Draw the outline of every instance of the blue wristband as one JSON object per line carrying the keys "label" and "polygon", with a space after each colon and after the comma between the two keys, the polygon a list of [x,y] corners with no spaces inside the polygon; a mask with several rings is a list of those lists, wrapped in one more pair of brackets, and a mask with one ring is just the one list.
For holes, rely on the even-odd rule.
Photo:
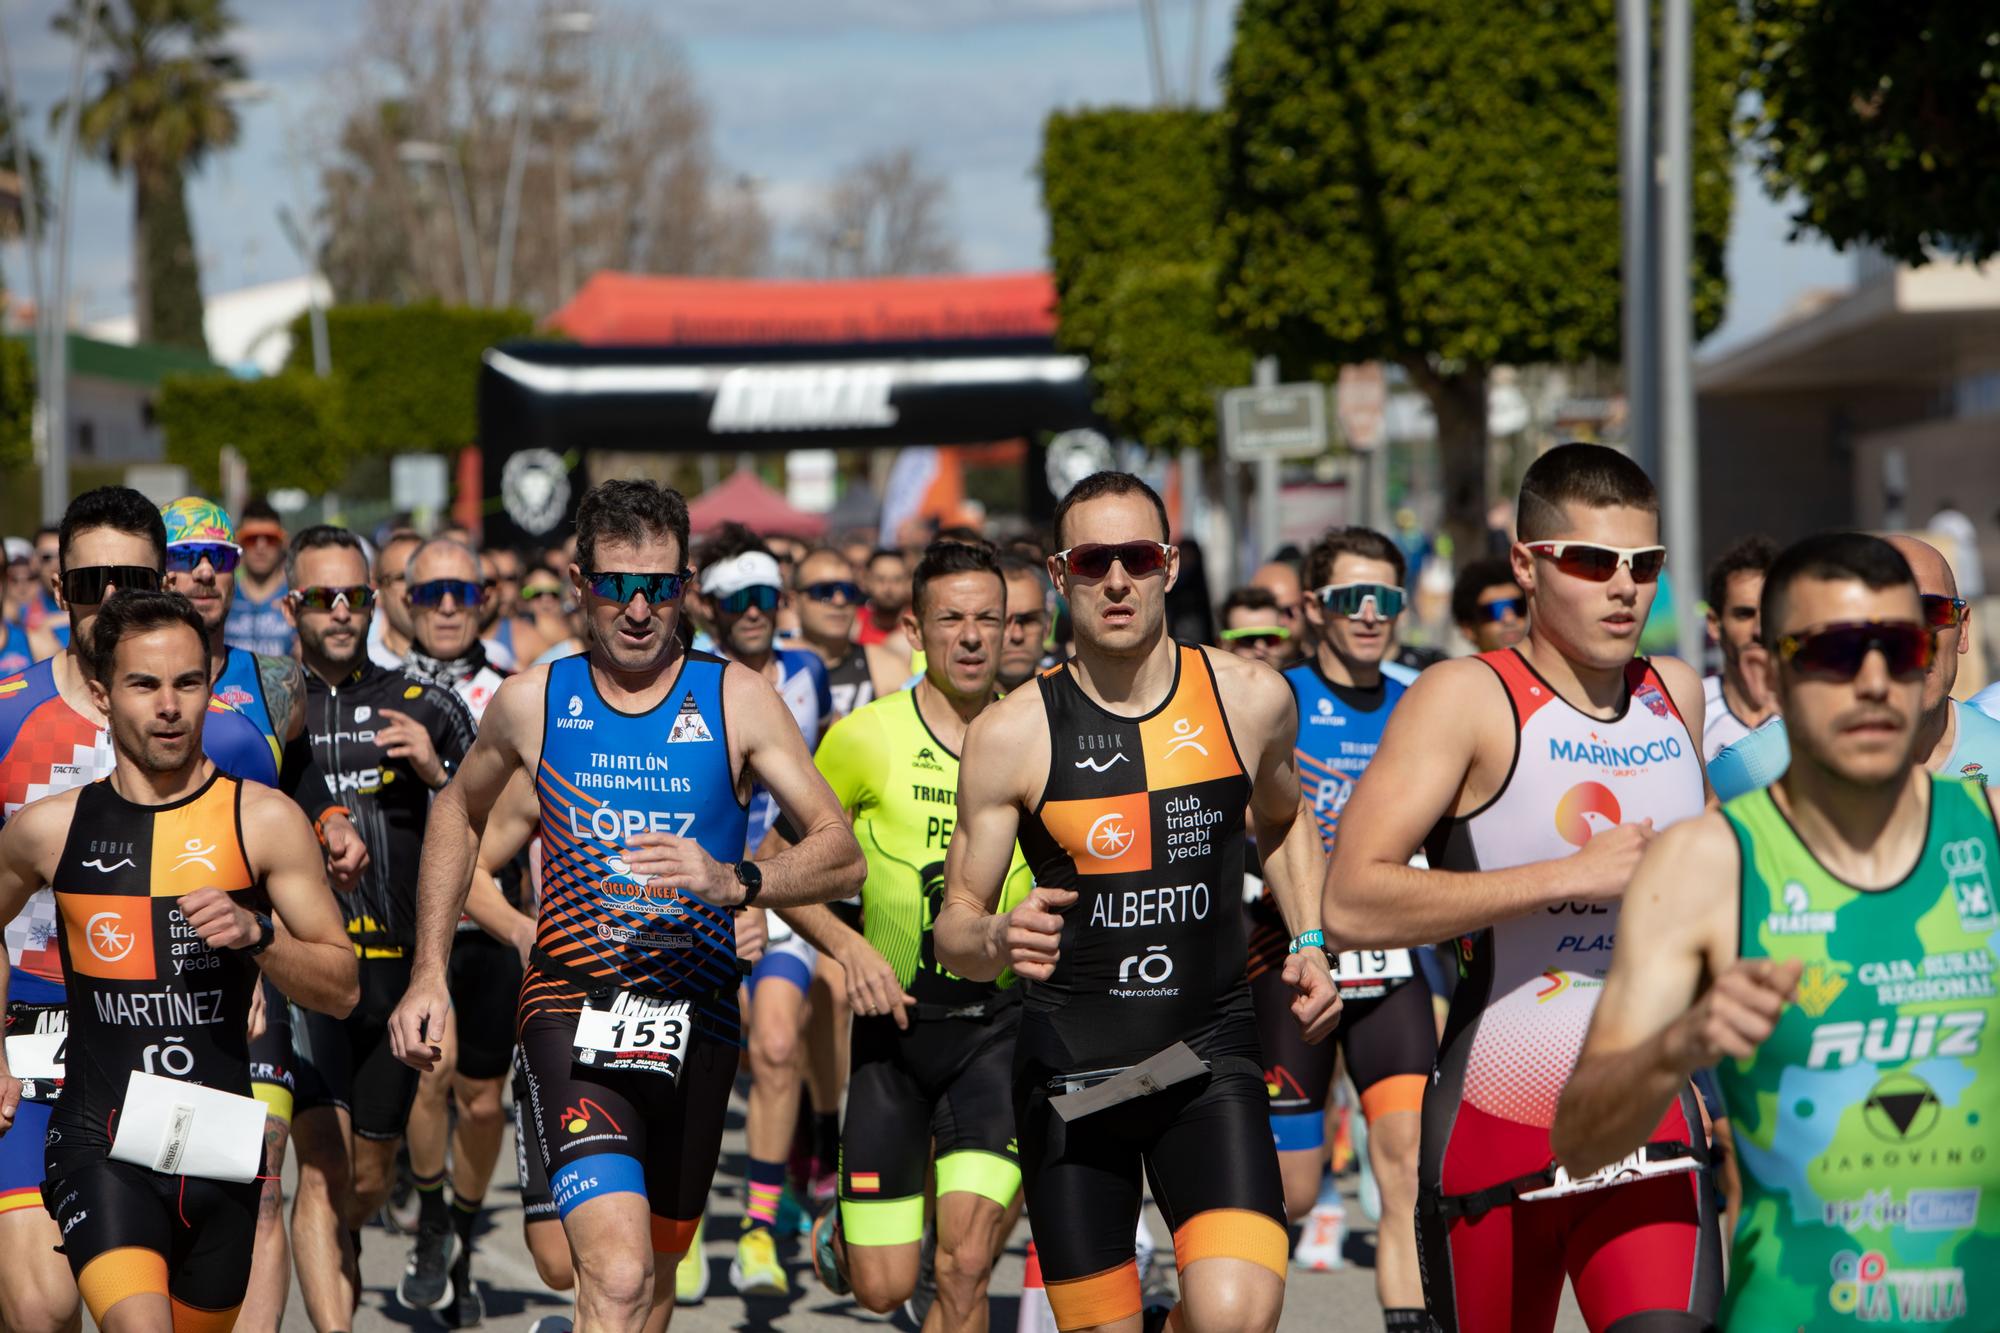
{"label": "blue wristband", "polygon": [[1303,932],[1292,940],[1288,952],[1293,955],[1305,948],[1316,947],[1325,949],[1325,941],[1323,931],[1317,929]]}

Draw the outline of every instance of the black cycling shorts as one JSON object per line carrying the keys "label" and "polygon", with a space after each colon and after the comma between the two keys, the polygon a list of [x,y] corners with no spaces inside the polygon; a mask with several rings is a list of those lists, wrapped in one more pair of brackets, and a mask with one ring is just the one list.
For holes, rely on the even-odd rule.
{"label": "black cycling shorts", "polygon": [[247,1046],[253,1096],[265,1103],[271,1117],[289,1123],[293,1115],[296,1087],[293,1026],[291,1008],[286,997],[266,977],[259,982],[264,993],[265,1030]]}
{"label": "black cycling shorts", "polygon": [[456,935],[449,965],[448,984],[457,1036],[456,1072],[468,1079],[487,1080],[505,1077],[513,1062],[515,1027],[523,970],[516,950],[479,930],[465,930]]}
{"label": "black cycling shorts", "polygon": [[641,1071],[607,1071],[576,1065],[573,1056],[574,1016],[540,1009],[521,1016],[520,1055],[525,1077],[530,1128],[540,1152],[559,1217],[602,1193],[638,1193],[649,1201],[654,1253],[675,1256],[685,1253],[703,1213],[719,1159],[727,1105],[738,1067],[739,1047],[695,1028],[679,1078]]}
{"label": "black cycling shorts", "polygon": [[1266,1092],[1254,1059],[1212,1055],[1208,1075],[1067,1123],[1049,1106],[1052,1093],[1039,1070],[1024,1071],[1014,1085],[1023,1183],[1045,1286],[1060,1329],[1071,1330],[1131,1317],[1142,1309],[1132,1238],[1142,1201],[1142,1172],[1173,1236],[1176,1265],[1182,1270],[1204,1257],[1232,1257],[1256,1263],[1283,1278],[1290,1252],[1283,1192],[1269,1125]]}
{"label": "black cycling shorts", "polygon": [[517,1174],[525,1222],[556,1221],[558,1215],[546,1168],[540,1150],[532,1138],[528,1116],[528,1083],[524,1065],[516,1058],[512,1082],[513,1103],[512,1114],[515,1139]]}
{"label": "black cycling shorts", "polygon": [[1420,973],[1376,998],[1345,1001],[1335,1039],[1308,1045],[1290,1008],[1295,995],[1276,967],[1256,975],[1250,983],[1264,1065],[1272,1134],[1280,1151],[1316,1150],[1324,1146],[1325,1109],[1335,1071],[1336,1051],[1345,1051],[1348,1068],[1368,1122],[1396,1111],[1421,1112],[1423,1095],[1436,1060],[1437,1042],[1429,985]]}
{"label": "black cycling shorts", "polygon": [[250,1276],[261,1185],[168,1175],[128,1163],[110,1161],[95,1149],[66,1154],[51,1148],[44,1191],[49,1212],[62,1234],[62,1248],[91,1317],[101,1327],[109,1309],[132,1294],[160,1294],[171,1299],[175,1327],[227,1327],[244,1298]]}
{"label": "black cycling shorts", "polygon": [[297,1086],[295,1100],[298,1112],[333,1106],[349,1111],[355,1136],[380,1142],[402,1138],[418,1086],[419,1072],[394,1057],[387,1022],[407,989],[412,969],[408,958],[359,960],[360,998],[354,1009],[345,1020],[294,1006],[293,1021]]}
{"label": "black cycling shorts", "polygon": [[967,1191],[1007,1208],[1019,1190],[1021,1177],[1012,1116],[1011,1065],[1020,1016],[1019,1003],[1007,1003],[988,1019],[944,1018],[914,1022],[905,1032],[888,1015],[854,1019],[845,1122],[841,1138],[840,1209],[842,1232],[848,1246],[919,1244],[923,1238],[927,1168],[935,1151],[937,1196]]}

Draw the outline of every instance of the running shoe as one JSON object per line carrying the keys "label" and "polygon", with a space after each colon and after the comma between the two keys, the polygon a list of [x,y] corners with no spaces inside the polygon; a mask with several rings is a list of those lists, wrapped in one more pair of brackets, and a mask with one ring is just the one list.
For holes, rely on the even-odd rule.
{"label": "running shoe", "polygon": [[937,1234],[934,1223],[926,1226],[920,1248],[919,1269],[911,1296],[904,1302],[903,1310],[917,1328],[921,1329],[937,1294],[936,1273]]}
{"label": "running shoe", "polygon": [[822,1286],[835,1295],[843,1296],[851,1294],[851,1283],[841,1267],[836,1241],[839,1224],[838,1203],[823,1209],[814,1225],[811,1237],[810,1251],[814,1272]]}
{"label": "running shoe", "polygon": [[453,1303],[454,1293],[451,1273],[461,1249],[456,1232],[447,1227],[420,1232],[410,1252],[404,1273],[397,1286],[397,1301],[404,1309],[437,1311]]}
{"label": "running shoe", "polygon": [[1322,1203],[1315,1205],[1304,1221],[1300,1238],[1293,1252],[1292,1261],[1295,1266],[1310,1271],[1329,1272],[1344,1268],[1343,1248],[1346,1228],[1345,1212],[1339,1205]]}
{"label": "running shoe", "polygon": [[763,1226],[746,1226],[739,1237],[729,1273],[732,1285],[739,1295],[784,1296],[789,1294],[789,1279],[777,1256],[775,1239],[770,1228]]}
{"label": "running shoe", "polygon": [[573,1333],[573,1317],[564,1315],[546,1315],[537,1319],[529,1326],[528,1333]]}
{"label": "running shoe", "polygon": [[775,1221],[772,1226],[776,1235],[803,1237],[809,1235],[813,1225],[813,1217],[800,1202],[789,1181],[781,1193]]}
{"label": "running shoe", "polygon": [[468,1265],[462,1265],[454,1272],[452,1280],[456,1298],[439,1312],[440,1321],[449,1329],[468,1329],[482,1324],[485,1312],[483,1298],[476,1281],[471,1278]]}
{"label": "running shoe", "polygon": [[705,1217],[699,1220],[689,1248],[678,1264],[675,1277],[675,1298],[678,1305],[691,1305],[703,1301],[710,1284],[710,1270],[704,1247],[705,1235]]}

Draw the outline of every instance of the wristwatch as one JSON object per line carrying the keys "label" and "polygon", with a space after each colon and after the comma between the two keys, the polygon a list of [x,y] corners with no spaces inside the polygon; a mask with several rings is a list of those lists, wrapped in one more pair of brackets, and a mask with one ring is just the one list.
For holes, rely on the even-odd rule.
{"label": "wristwatch", "polygon": [[257,956],[269,948],[275,937],[275,927],[270,915],[260,912],[253,912],[252,915],[259,929],[259,937],[255,943],[245,946],[243,952],[248,956]]}
{"label": "wristwatch", "polygon": [[735,863],[734,872],[739,882],[744,886],[745,895],[740,907],[747,907],[753,904],[763,886],[761,869],[754,861],[745,860]]}

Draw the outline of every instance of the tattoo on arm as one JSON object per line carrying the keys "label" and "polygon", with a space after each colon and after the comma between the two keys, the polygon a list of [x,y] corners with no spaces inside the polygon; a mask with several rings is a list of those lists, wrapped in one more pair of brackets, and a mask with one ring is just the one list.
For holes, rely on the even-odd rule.
{"label": "tattoo on arm", "polygon": [[294,734],[295,725],[302,720],[300,714],[303,698],[303,671],[300,663],[294,659],[259,654],[257,661],[259,677],[273,725],[277,726],[282,736],[288,739]]}

